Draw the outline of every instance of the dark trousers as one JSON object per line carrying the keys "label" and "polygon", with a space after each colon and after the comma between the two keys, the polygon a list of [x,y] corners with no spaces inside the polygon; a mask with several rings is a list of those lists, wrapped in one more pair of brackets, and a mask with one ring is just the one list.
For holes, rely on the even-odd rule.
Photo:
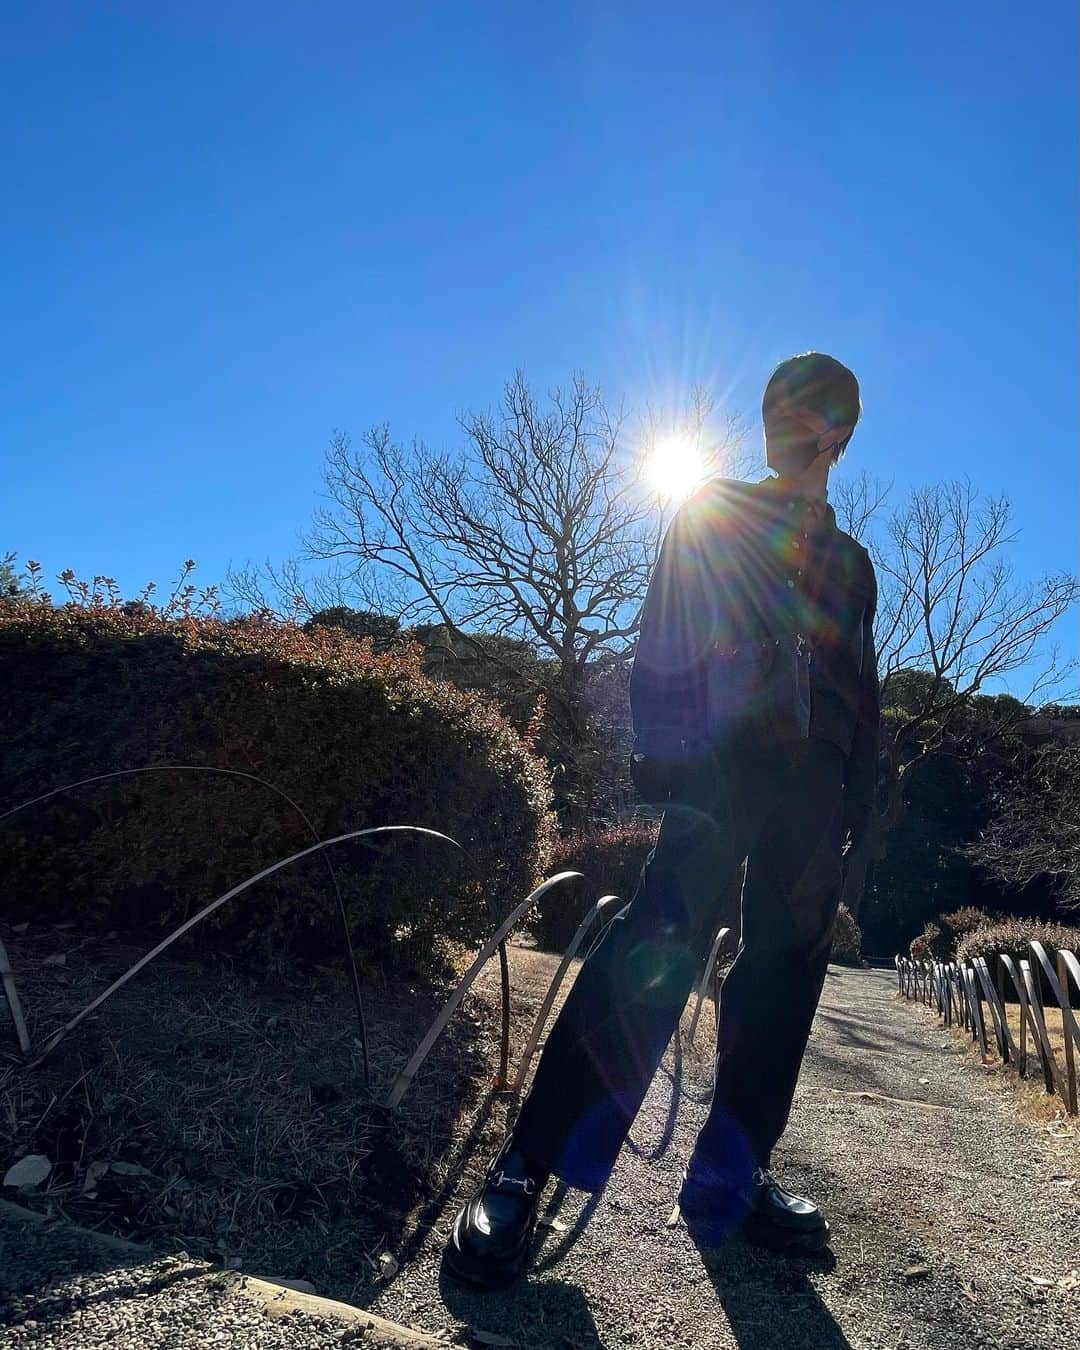
{"label": "dark trousers", "polygon": [[767,1165],[771,1150],[785,1128],[799,1070],[826,971],[832,927],[841,889],[843,751],[827,742],[812,739],[792,747],[744,747],[721,756],[692,792],[693,803],[669,805],[631,903],[589,955],[551,1032],[514,1130],[515,1141],[531,1159],[571,1186],[593,1192],[603,1187],[672,1035],[717,927],[717,902],[746,858],[740,952],[722,987],[714,1097],[694,1154],[731,1172]]}

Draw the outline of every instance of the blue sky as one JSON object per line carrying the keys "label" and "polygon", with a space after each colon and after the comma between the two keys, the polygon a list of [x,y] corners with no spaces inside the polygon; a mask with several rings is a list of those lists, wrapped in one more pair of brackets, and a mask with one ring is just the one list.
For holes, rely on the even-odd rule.
{"label": "blue sky", "polygon": [[111,572],[129,594],[151,577],[164,585],[189,555],[204,582],[221,579],[228,563],[292,555],[318,501],[328,434],[388,420],[400,437],[456,444],[455,412],[491,403],[517,366],[541,387],[581,368],[616,400],[663,405],[696,380],[755,423],[762,384],[778,358],[815,346],[850,363],[861,379],[866,414],[847,458],[905,486],[963,473],[1012,497],[1021,534],[1014,559],[1024,575],[1077,566],[1075,7],[1063,0],[1025,8],[1006,3],[750,5],[520,4],[58,4],[44,0],[2,10],[3,213],[0,217],[0,438],[4,459],[0,546],[43,561],[46,571]]}

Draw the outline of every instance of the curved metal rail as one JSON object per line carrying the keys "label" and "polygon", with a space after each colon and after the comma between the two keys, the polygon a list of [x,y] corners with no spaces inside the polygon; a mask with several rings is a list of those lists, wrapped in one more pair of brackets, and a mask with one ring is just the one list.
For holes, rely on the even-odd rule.
{"label": "curved metal rail", "polygon": [[[1056,964],[1039,941],[1027,943],[1035,963],[1022,957],[1017,963],[1007,952],[988,959],[981,956],[965,963],[920,962],[898,955],[895,959],[898,993],[909,999],[919,998],[936,1008],[949,1026],[954,1019],[953,996],[955,990],[956,1019],[980,1046],[983,1062],[987,1062],[988,1042],[983,1002],[989,1009],[997,1051],[1003,1063],[1013,1063],[1022,1077],[1027,1077],[1029,1031],[1047,1093],[1060,1096],[1069,1115],[1079,1115],[1077,1065],[1080,1060],[1080,1020],[1074,1010],[1070,981],[1080,995],[1080,960],[1075,952],[1058,950]],[[1051,1041],[1044,1010],[1043,987],[1051,994],[1061,1015],[1065,1065],[1063,1069]],[[1012,984],[1019,1009],[1019,1037],[1014,1039],[1006,1008],[1007,982]]]}
{"label": "curved metal rail", "polygon": [[[719,952],[724,941],[731,931],[727,926],[718,930],[711,947],[703,973],[697,988],[697,1001],[688,1033],[688,1040],[692,1045],[693,1042],[705,995],[710,985]],[[718,998],[718,991],[713,989],[714,996]]]}
{"label": "curved metal rail", "polygon": [[431,836],[460,847],[453,839],[429,828],[404,825],[395,825],[369,828],[350,832],[320,842],[268,866],[215,899],[182,924],[138,961],[67,1023],[49,1038],[41,1052],[32,1063],[32,1067],[41,1063],[68,1033],[76,1027],[143,968],[182,936],[231,899],[259,881],[300,859],[334,844],[370,835],[407,832]]}
{"label": "curved metal rail", "polygon": [[521,1092],[532,1060],[558,993],[571,963],[589,930],[597,918],[602,918],[601,932],[615,916],[620,900],[617,895],[607,895],[600,898],[583,918],[564,953],[535,1020],[511,1089],[512,1094],[516,1096]]}
{"label": "curved metal rail", "polygon": [[[554,886],[572,878],[580,878],[582,874],[575,871],[566,871],[549,878],[531,892],[507,917],[480,951],[431,1024],[411,1058],[395,1079],[385,1101],[387,1107],[392,1108],[398,1105],[427,1056],[484,964],[503,944],[508,933],[521,916],[543,895]],[[503,1048],[501,1058],[503,1064],[507,1063],[509,1026],[508,1015],[508,981],[503,982]],[[497,1087],[502,1085],[496,1080]]]}
{"label": "curved metal rail", "polygon": [[[214,766],[182,764],[160,764],[103,773],[60,786],[0,813],[0,823],[34,806],[81,787],[118,778],[170,771],[203,773],[245,779],[267,788],[291,806],[304,822],[316,843],[322,839],[310,818],[300,805],[280,787],[259,775],[248,772]],[[370,1086],[370,1070],[366,1021],[357,963],[345,906],[335,870],[328,854],[323,854],[333,889],[347,957],[347,968],[357,1014],[365,1085]],[[30,1053],[28,1043],[23,1053]]]}
{"label": "curved metal rail", "polygon": [[0,985],[3,989],[12,1017],[21,1053],[25,1056],[29,1056],[31,1052],[31,1041],[19,998],[15,981],[13,969],[4,944],[0,939]]}

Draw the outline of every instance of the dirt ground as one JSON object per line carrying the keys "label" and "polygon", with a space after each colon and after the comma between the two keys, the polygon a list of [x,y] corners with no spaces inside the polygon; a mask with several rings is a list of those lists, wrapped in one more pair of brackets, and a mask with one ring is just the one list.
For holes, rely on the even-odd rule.
{"label": "dirt ground", "polygon": [[[17,1053],[5,1002],[0,999],[0,1174],[25,1154],[43,1154],[53,1166],[47,1181],[25,1194],[6,1188],[7,1198],[61,1213],[79,1224],[202,1257],[222,1265],[312,1281],[323,1293],[346,1299],[364,1298],[384,1275],[380,1259],[427,1204],[434,1205],[473,1155],[495,1147],[505,1118],[506,1093],[491,1093],[500,1035],[498,962],[492,961],[455,1015],[398,1110],[382,1105],[393,1076],[405,1064],[454,982],[452,972],[433,989],[424,982],[366,989],[372,1089],[364,1088],[355,1010],[342,972],[333,970],[260,972],[191,954],[151,964],[70,1035],[38,1069],[26,1069]],[[140,949],[113,941],[78,939],[70,928],[45,927],[20,933],[1,928],[36,1046],[142,954]],[[558,961],[552,956],[512,945],[512,1068]],[[464,969],[469,953],[450,953],[451,964]]]}

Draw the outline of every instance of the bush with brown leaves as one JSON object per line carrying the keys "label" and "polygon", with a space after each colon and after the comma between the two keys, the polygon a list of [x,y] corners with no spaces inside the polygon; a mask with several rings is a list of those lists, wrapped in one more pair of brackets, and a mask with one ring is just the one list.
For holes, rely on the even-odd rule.
{"label": "bush with brown leaves", "polygon": [[1027,919],[1010,918],[975,930],[965,935],[958,944],[957,961],[966,962],[979,957],[988,958],[1007,953],[1016,963],[1021,959],[1033,959],[1028,944],[1033,941],[1041,942],[1052,958],[1059,949],[1080,953],[1080,928]]}
{"label": "bush with brown leaves", "polygon": [[[383,653],[339,630],[247,617],[229,621],[96,594],[54,607],[47,597],[8,599],[0,608],[0,674],[6,693],[1,716],[0,806],[6,807],[89,775],[156,764],[214,765],[260,775],[296,799],[323,838],[374,825],[414,824],[444,831],[464,848],[404,837],[376,848],[340,844],[333,855],[361,955],[376,969],[396,951],[424,958],[442,935],[475,944],[545,870],[554,832],[544,764],[485,698],[424,677],[417,648]],[[77,920],[92,929],[173,925],[229,887],[313,841],[294,808],[255,783],[200,774],[163,772],[85,787],[0,823],[4,832],[0,880],[10,918]],[[280,952],[322,957],[338,946],[325,863],[316,855],[259,883],[208,921],[219,940],[264,957]]]}
{"label": "bush with brown leaves", "polygon": [[1007,916],[972,906],[967,906],[947,914],[943,914],[927,922],[922,933],[912,940],[908,951],[912,959],[948,962],[956,958],[958,943],[970,932],[1006,920]]}

